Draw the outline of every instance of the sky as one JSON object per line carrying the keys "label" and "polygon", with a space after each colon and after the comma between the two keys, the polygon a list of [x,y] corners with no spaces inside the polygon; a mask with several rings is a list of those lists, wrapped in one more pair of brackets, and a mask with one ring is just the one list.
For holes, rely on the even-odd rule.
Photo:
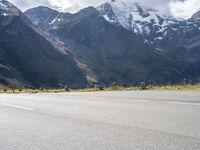
{"label": "sky", "polygon": [[[148,7],[156,9],[162,12],[163,14],[172,15],[177,18],[187,19],[191,17],[194,13],[200,10],[200,0],[121,0],[124,1],[132,1],[139,2],[144,5]],[[65,12],[76,12],[79,10],[88,6],[97,6],[109,0],[8,0],[17,6],[23,11],[24,11],[30,8],[38,6],[47,6],[54,9]]]}

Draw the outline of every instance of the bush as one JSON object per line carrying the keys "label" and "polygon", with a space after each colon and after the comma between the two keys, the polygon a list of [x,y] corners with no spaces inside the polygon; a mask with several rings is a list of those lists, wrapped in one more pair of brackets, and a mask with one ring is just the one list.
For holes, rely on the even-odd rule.
{"label": "bush", "polygon": [[140,84],[140,88],[143,90],[145,90],[147,86],[145,82],[141,82]]}
{"label": "bush", "polygon": [[100,86],[100,87],[97,88],[101,91],[105,90],[104,89],[104,88]]}
{"label": "bush", "polygon": [[7,92],[8,90],[7,89],[3,89],[3,92]]}
{"label": "bush", "polygon": [[69,87],[67,86],[65,86],[64,89],[66,91],[70,91]]}
{"label": "bush", "polygon": [[114,91],[117,90],[119,90],[121,88],[117,86],[112,86],[110,89]]}

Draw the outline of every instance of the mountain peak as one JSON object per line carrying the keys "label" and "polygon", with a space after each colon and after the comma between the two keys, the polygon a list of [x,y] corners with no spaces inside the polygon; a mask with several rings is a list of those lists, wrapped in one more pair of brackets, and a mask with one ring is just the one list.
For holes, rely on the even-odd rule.
{"label": "mountain peak", "polygon": [[105,3],[97,7],[97,9],[104,18],[109,22],[115,25],[121,26],[128,30],[141,34],[143,33],[150,34],[151,30],[155,28],[160,31],[162,31],[162,28],[173,21],[168,17],[163,16],[160,12],[151,8],[148,8],[144,6],[139,3],[133,2],[125,2],[122,0],[112,0],[110,1]]}
{"label": "mountain peak", "polygon": [[36,11],[42,13],[54,13],[52,12],[56,13],[60,13],[59,12],[55,10],[45,6],[40,6],[33,8],[26,11],[27,12],[31,11],[30,12]]}
{"label": "mountain peak", "polygon": [[20,14],[20,10],[12,4],[6,0],[0,0],[0,15],[7,16],[12,16],[10,15],[15,16],[16,16]]}
{"label": "mountain peak", "polygon": [[12,4],[5,0],[0,0],[0,9],[2,10],[6,10],[10,8],[8,7],[14,6]]}
{"label": "mountain peak", "polygon": [[199,11],[195,13],[192,17],[192,19],[200,19],[200,9]]}
{"label": "mountain peak", "polygon": [[149,9],[147,9],[143,7],[138,3],[134,3],[139,13],[139,15],[143,17],[144,18],[150,16],[150,14],[148,10]]}
{"label": "mountain peak", "polygon": [[87,7],[79,11],[77,14],[85,15],[98,14],[98,12],[94,7],[88,6],[90,7]]}

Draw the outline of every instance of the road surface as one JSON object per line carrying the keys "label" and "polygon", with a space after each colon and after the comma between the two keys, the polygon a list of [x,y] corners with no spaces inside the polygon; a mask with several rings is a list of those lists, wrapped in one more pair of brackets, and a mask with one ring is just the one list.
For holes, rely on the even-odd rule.
{"label": "road surface", "polygon": [[17,94],[19,95],[0,94],[0,150],[200,150],[200,92],[150,91],[130,91],[128,92],[104,92],[82,93],[43,94]]}

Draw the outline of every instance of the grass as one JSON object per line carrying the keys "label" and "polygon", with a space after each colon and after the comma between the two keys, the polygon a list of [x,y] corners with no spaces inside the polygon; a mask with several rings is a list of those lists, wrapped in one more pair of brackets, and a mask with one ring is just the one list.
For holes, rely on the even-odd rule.
{"label": "grass", "polygon": [[148,89],[151,90],[182,90],[185,91],[183,90],[188,91],[200,91],[200,85],[168,85],[164,86],[153,86]]}
{"label": "grass", "polygon": [[[73,92],[88,92],[105,91],[132,91],[145,90],[149,90],[170,91],[200,91],[200,85],[167,85],[165,86],[148,86],[144,89],[142,89],[139,87],[123,87],[117,86],[105,88],[99,89],[101,88],[90,88],[75,90],[56,89],[46,89],[38,90],[40,89],[35,90],[31,89],[16,89],[15,88],[14,93],[18,94],[21,93],[56,93]],[[0,93],[13,93],[13,90],[9,89],[5,90],[6,89],[0,89]]]}

